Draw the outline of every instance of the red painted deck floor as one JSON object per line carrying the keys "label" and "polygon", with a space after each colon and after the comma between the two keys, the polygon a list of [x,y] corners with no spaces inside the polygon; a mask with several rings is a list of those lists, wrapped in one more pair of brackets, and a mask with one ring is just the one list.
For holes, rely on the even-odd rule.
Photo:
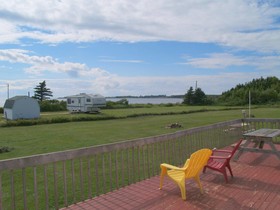
{"label": "red painted deck floor", "polygon": [[[190,209],[215,209],[219,210],[254,209],[265,209],[269,210],[280,209],[280,161],[275,155],[245,152],[237,162],[231,161],[234,178],[229,177],[229,183],[226,184],[222,174],[208,169],[205,174],[201,174],[201,179],[204,191],[204,194],[201,194],[195,182],[191,180],[187,180],[186,184],[187,192],[187,201],[182,201],[179,188],[166,177],[162,191],[158,189],[159,185],[159,176],[154,177],[103,195],[63,208],[63,210],[101,210],[105,209],[124,210],[135,209],[144,210],[167,210]],[[277,145],[278,150],[280,150],[280,145]]]}

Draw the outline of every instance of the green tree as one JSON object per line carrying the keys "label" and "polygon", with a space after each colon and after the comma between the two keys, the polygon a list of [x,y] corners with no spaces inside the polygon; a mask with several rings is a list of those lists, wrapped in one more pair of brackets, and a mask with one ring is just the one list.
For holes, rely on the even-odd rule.
{"label": "green tree", "polygon": [[184,98],[183,102],[184,104],[193,105],[193,101],[194,97],[193,99],[194,94],[193,87],[191,86],[185,95]]}
{"label": "green tree", "polygon": [[53,96],[52,94],[52,90],[51,92],[50,89],[46,87],[46,82],[44,81],[40,83],[39,82],[39,86],[38,84],[34,89],[34,94],[33,98],[34,98],[40,101],[46,100]]}
{"label": "green tree", "polygon": [[207,99],[206,95],[202,90],[201,88],[197,88],[194,92],[193,99],[195,105],[205,105],[207,103]]}
{"label": "green tree", "polygon": [[184,97],[183,104],[192,105],[208,105],[213,103],[213,101],[209,98],[206,95],[202,90],[201,88],[196,88],[194,91],[192,86],[187,92]]}

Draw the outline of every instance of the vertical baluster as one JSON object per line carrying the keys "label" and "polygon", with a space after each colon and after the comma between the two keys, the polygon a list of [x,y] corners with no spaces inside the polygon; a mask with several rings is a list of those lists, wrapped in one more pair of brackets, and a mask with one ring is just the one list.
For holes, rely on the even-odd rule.
{"label": "vertical baluster", "polygon": [[183,163],[184,162],[182,156],[183,158],[183,155],[182,148],[183,150],[182,145],[182,137],[180,137],[179,139],[178,137],[177,147],[178,153],[178,157],[177,161],[180,163]]}
{"label": "vertical baluster", "polygon": [[128,180],[128,184],[130,184],[130,162],[129,164],[130,159],[129,156],[130,158],[129,152],[130,154],[130,149],[127,148],[126,150],[127,156],[127,172]]}
{"label": "vertical baluster", "polygon": [[140,166],[140,146],[137,146],[137,155],[138,153],[137,158],[137,165],[138,171],[137,169],[138,175],[138,181],[142,180],[141,179],[140,175],[141,177]]}
{"label": "vertical baluster", "polygon": [[154,144],[151,144],[152,152],[152,162],[151,160],[152,166],[152,170],[151,168],[152,172],[153,173],[151,173],[153,177],[155,174],[155,168],[156,166],[154,165],[157,165],[157,162],[155,158],[155,149],[156,143],[152,143]]}
{"label": "vertical baluster", "polygon": [[102,155],[102,171],[103,175],[102,173],[103,177],[103,193],[106,193],[106,181],[105,166],[105,157],[103,156],[105,156],[103,152]]}
{"label": "vertical baluster", "polygon": [[136,174],[135,170],[136,172],[135,167],[135,151],[134,153],[135,148],[133,146],[132,149],[132,160],[131,158],[132,162],[132,182],[133,184],[136,180],[135,179],[135,172]]}
{"label": "vertical baluster", "polygon": [[152,177],[151,176],[150,170],[150,166],[153,167],[150,165],[154,163],[150,163],[149,147],[150,146],[148,143],[147,148],[147,164],[148,174],[148,178]]}
{"label": "vertical baluster", "polygon": [[24,209],[26,210],[27,208],[27,202],[26,187],[26,177],[25,168],[23,168],[22,171],[22,181],[23,195],[23,199]]}
{"label": "vertical baluster", "polygon": [[58,209],[58,193],[57,178],[57,169],[55,161],[53,164],[53,168],[54,184],[54,196],[55,204],[55,208]]}
{"label": "vertical baluster", "polygon": [[116,178],[116,184],[115,188],[118,189],[119,188],[119,184],[118,179],[119,179],[118,174],[118,157],[117,152],[118,152],[116,149],[115,154],[115,164]]}
{"label": "vertical baluster", "polygon": [[37,169],[35,166],[33,169],[33,176],[34,192],[34,201],[35,209],[38,210],[38,195],[37,180]]}
{"label": "vertical baluster", "polygon": [[2,172],[0,172],[0,210],[3,210],[3,202],[2,195],[3,197],[2,190]]}
{"label": "vertical baluster", "polygon": [[48,188],[48,182],[47,171],[47,167],[45,164],[44,169],[44,187],[45,195],[46,209],[47,210],[49,209],[49,203]]}
{"label": "vertical baluster", "polygon": [[15,195],[14,182],[14,177],[13,170],[10,171],[11,186],[11,209],[14,210],[16,209],[15,199]]}
{"label": "vertical baluster", "polygon": [[113,188],[112,187],[112,179],[113,181],[112,176],[112,161],[111,152],[109,152],[109,170],[110,184],[110,190],[111,192]]}
{"label": "vertical baluster", "polygon": [[142,149],[142,171],[144,171],[140,174],[144,174],[143,175],[142,179],[145,179],[146,170],[144,169],[146,169],[145,165],[146,167],[145,158],[146,160],[145,156],[146,152],[145,154],[145,145],[141,146],[140,149]]}
{"label": "vertical baluster", "polygon": [[68,201],[67,196],[68,198],[67,189],[67,181],[66,168],[66,164],[64,160],[63,163],[63,179],[64,193],[64,206],[68,206]]}
{"label": "vertical baluster", "polygon": [[164,146],[164,158],[165,162],[171,163],[169,162],[171,161],[167,158],[169,158],[169,153],[168,155],[169,151],[168,149],[167,151],[167,146],[165,145],[168,145],[168,140],[163,142]]}
{"label": "vertical baluster", "polygon": [[83,184],[84,186],[83,175],[83,165],[81,157],[79,160],[79,166],[80,170],[79,174],[80,178],[79,176],[80,182],[80,188],[81,196],[81,200],[84,200],[84,188]]}
{"label": "vertical baluster", "polygon": [[159,150],[161,158],[161,163],[166,162],[167,162],[165,154],[165,142],[163,141],[164,142],[160,142],[159,145]]}
{"label": "vertical baluster", "polygon": [[121,150],[121,175],[122,173],[121,177],[122,175],[121,181],[122,179],[122,183],[121,185],[123,188],[124,184],[124,153],[123,155],[124,151],[125,150]]}
{"label": "vertical baluster", "polygon": [[88,156],[87,163],[88,163],[87,166],[88,166],[87,168],[88,170],[87,169],[88,174],[87,172],[88,176],[88,198],[91,198],[92,196],[92,185],[91,170],[90,159]]}
{"label": "vertical baluster", "polygon": [[96,184],[96,195],[99,195],[100,192],[99,187],[99,172],[98,159],[98,155],[95,155],[95,170]]}
{"label": "vertical baluster", "polygon": [[76,187],[75,176],[75,172],[74,161],[72,158],[71,163],[71,172],[72,186],[72,190],[73,202],[76,203]]}
{"label": "vertical baluster", "polygon": [[170,140],[170,142],[172,145],[172,147],[170,149],[172,148],[172,151],[171,156],[173,160],[172,159],[172,163],[178,165],[178,154],[179,156],[177,149],[176,151],[176,147],[177,139],[172,139],[174,140]]}

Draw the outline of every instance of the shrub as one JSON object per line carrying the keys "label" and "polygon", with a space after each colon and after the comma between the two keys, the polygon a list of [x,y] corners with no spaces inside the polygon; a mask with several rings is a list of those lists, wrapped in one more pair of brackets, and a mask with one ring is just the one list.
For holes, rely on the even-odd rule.
{"label": "shrub", "polygon": [[62,111],[66,111],[67,110],[67,106],[65,101],[51,100],[45,100],[40,102],[39,101],[40,106],[40,110],[43,112]]}
{"label": "shrub", "polygon": [[8,146],[2,146],[4,147],[0,147],[0,153],[10,152],[10,151],[14,149],[15,148],[6,147]]}

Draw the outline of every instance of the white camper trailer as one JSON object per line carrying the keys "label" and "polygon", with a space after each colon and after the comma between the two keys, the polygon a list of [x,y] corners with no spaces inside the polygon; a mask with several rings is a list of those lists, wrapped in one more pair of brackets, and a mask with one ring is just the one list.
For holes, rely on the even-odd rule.
{"label": "white camper trailer", "polygon": [[106,106],[106,98],[101,95],[97,94],[93,95],[93,94],[80,93],[80,94],[69,96],[66,97],[67,101],[67,109],[72,113],[79,112],[83,112],[87,113],[92,112],[98,112],[100,111],[100,107],[102,107]]}

